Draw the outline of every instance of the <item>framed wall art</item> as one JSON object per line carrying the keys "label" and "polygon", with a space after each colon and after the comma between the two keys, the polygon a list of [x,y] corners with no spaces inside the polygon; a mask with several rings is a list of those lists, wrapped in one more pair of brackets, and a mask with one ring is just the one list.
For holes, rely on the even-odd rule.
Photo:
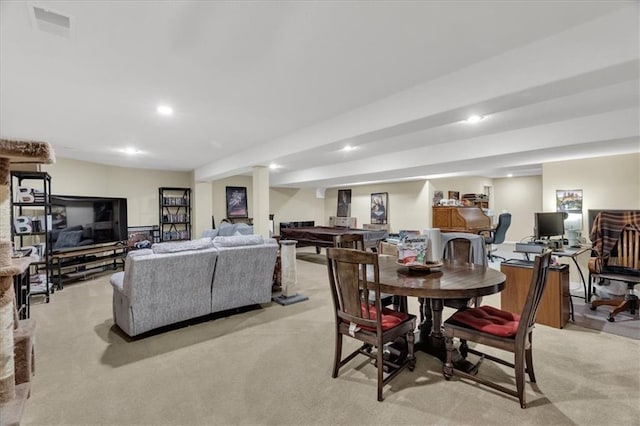
{"label": "framed wall art", "polygon": [[581,190],[556,190],[556,199],[557,211],[559,212],[582,213],[583,194]]}
{"label": "framed wall art", "polygon": [[337,215],[335,216],[342,217],[350,217],[351,197],[351,192],[350,188],[345,190],[338,190],[337,211]]}
{"label": "framed wall art", "polygon": [[371,193],[371,224],[387,224],[388,197],[388,193],[384,192],[385,193]]}
{"label": "framed wall art", "polygon": [[226,186],[226,195],[227,217],[230,218],[248,218],[247,197],[247,191],[246,187],[234,187]]}
{"label": "framed wall art", "polygon": [[443,191],[439,190],[435,190],[433,193],[433,206],[437,206],[441,203],[440,202],[444,197]]}

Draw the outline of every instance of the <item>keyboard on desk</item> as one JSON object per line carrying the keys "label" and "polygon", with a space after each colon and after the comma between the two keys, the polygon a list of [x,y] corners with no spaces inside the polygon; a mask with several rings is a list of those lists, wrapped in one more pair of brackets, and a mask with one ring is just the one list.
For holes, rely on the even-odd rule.
{"label": "keyboard on desk", "polygon": [[504,262],[505,263],[509,265],[522,266],[531,266],[535,263],[534,262],[533,260],[521,259],[510,259]]}

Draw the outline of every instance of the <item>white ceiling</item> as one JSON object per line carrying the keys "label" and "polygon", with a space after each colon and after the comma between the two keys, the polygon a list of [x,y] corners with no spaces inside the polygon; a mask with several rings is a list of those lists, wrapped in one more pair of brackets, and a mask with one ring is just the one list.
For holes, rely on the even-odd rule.
{"label": "white ceiling", "polygon": [[[374,1],[315,2],[111,1],[0,2],[0,137],[51,142],[58,156],[122,166],[172,170],[195,170],[197,180],[209,180],[249,172],[253,166],[281,165],[270,176],[271,186],[326,187],[444,175],[501,176],[539,174],[543,162],[640,151],[639,86],[639,3],[635,1]],[[70,32],[45,28],[30,16],[33,5],[70,17]],[[170,118],[157,115],[154,110],[159,103],[170,104],[176,111]],[[476,126],[460,122],[472,112],[488,116]],[[131,146],[143,152],[132,157],[118,151]],[[347,143],[358,148],[349,152],[340,151]]]}

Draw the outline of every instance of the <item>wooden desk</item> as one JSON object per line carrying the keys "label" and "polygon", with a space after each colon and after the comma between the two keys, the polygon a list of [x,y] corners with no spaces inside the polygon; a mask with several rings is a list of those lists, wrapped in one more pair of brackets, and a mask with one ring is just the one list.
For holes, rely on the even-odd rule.
{"label": "wooden desk", "polygon": [[396,263],[397,258],[390,256],[379,256],[380,287],[382,292],[402,296],[409,296],[427,298],[431,299],[431,307],[433,315],[433,329],[428,331],[426,327],[422,327],[417,345],[418,348],[437,357],[444,362],[446,354],[444,343],[444,337],[441,330],[443,305],[443,299],[471,298],[488,295],[500,292],[504,288],[506,278],[504,274],[499,271],[485,267],[466,263],[445,261],[442,267],[429,272],[413,271]]}
{"label": "wooden desk", "polygon": [[[571,295],[571,297],[578,297],[584,299],[586,304],[590,301],[591,295],[591,283],[587,284],[582,270],[577,260],[578,256],[592,249],[589,247],[580,247],[578,248],[568,247],[563,248],[552,252],[552,255],[558,257],[567,257],[571,259],[575,265],[582,281],[584,292],[584,296],[575,296]],[[515,250],[514,253],[521,253],[525,254],[526,259],[529,259],[529,253]],[[573,304],[570,299],[571,311],[571,317],[574,321],[573,310]]]}
{"label": "wooden desk", "polygon": [[[540,302],[536,319],[536,323],[556,328],[563,328],[569,320],[570,312],[569,269],[567,264],[559,267],[549,267],[546,286]],[[533,264],[526,264],[525,262],[511,263],[507,261],[501,264],[501,271],[506,275],[506,285],[500,295],[501,301],[501,309],[519,314],[524,306],[528,294],[533,270]]]}
{"label": "wooden desk", "polygon": [[477,207],[441,206],[434,206],[432,210],[432,222],[433,228],[439,228],[443,232],[464,232],[477,234],[481,231],[489,231],[492,227],[491,218],[484,214],[481,208]]}

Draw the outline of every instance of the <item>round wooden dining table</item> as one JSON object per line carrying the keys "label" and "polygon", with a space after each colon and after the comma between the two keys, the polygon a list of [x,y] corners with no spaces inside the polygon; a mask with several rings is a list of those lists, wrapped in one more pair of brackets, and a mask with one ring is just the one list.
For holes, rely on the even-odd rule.
{"label": "round wooden dining table", "polygon": [[441,331],[443,304],[444,299],[474,298],[497,293],[504,289],[506,278],[502,272],[486,267],[465,262],[443,261],[442,266],[428,270],[416,270],[397,264],[397,258],[392,256],[379,256],[379,271],[380,291],[399,296],[410,296],[430,299],[433,316],[433,327],[427,327],[421,324],[417,348],[433,355],[444,361],[446,354],[443,335]]}

